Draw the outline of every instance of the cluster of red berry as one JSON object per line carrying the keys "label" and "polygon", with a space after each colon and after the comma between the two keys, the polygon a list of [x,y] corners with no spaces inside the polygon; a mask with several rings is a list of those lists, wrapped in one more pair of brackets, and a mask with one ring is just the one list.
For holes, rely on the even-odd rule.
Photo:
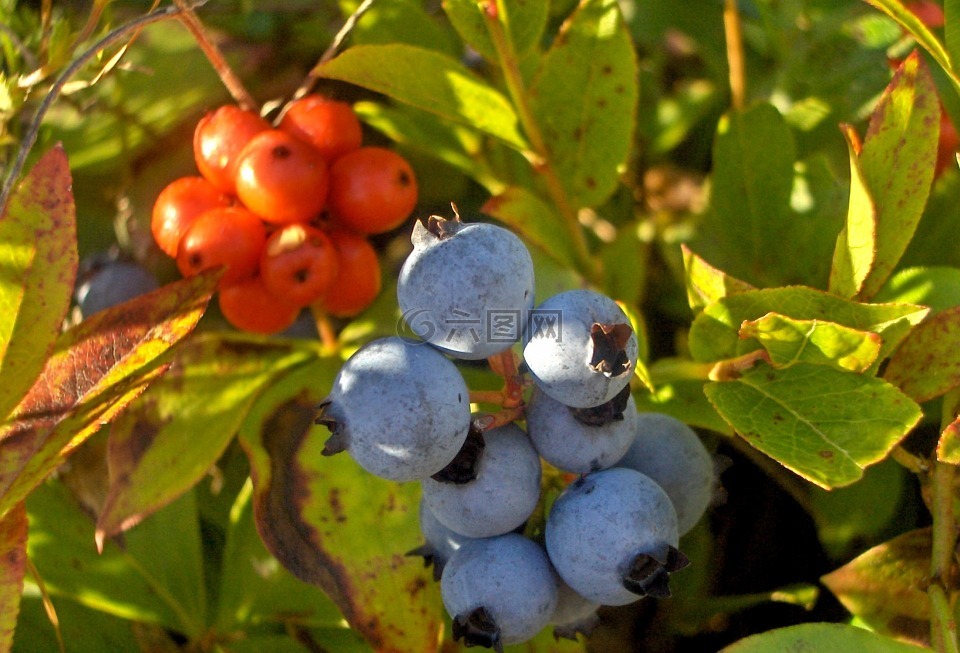
{"label": "cluster of red berry", "polygon": [[219,304],[224,317],[237,328],[255,333],[276,333],[290,326],[304,307],[311,305],[336,318],[356,315],[371,303],[381,289],[378,255],[366,236],[395,229],[410,215],[419,197],[416,179],[408,161],[390,149],[362,145],[362,127],[351,105],[313,94],[290,104],[276,128],[256,113],[233,105],[223,106],[201,118],[194,133],[194,155],[200,175],[177,178],[160,193],[153,208],[151,224],[153,236],[160,249],[173,258],[184,277],[223,265],[225,270],[219,286]]}

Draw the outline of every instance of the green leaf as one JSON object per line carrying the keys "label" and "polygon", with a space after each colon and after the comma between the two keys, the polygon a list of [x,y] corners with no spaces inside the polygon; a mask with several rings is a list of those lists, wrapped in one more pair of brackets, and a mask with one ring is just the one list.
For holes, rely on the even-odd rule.
{"label": "green leaf", "polygon": [[318,66],[313,72],[320,77],[341,80],[372,90],[455,123],[466,125],[492,136],[521,151],[530,148],[520,131],[517,116],[507,99],[498,91],[466,68],[460,61],[436,51],[405,44],[394,43],[382,45],[363,45],[349,48],[340,55]]}
{"label": "green leaf", "polygon": [[923,402],[939,396],[960,385],[960,358],[957,354],[960,343],[960,305],[934,315],[915,328],[904,340],[891,358],[884,372],[884,378],[918,402]]}
{"label": "green leaf", "polygon": [[509,187],[502,192],[489,198],[481,207],[481,211],[495,217],[521,235],[527,243],[538,248],[565,267],[574,268],[575,254],[561,222],[562,218],[558,215],[552,206],[528,190],[517,187]]}
{"label": "green leaf", "polygon": [[945,48],[948,54],[950,60],[955,66],[960,60],[960,1],[956,0],[944,0],[943,6],[944,14],[944,34]]}
{"label": "green leaf", "polygon": [[776,367],[785,367],[801,362],[819,365],[826,365],[853,372],[863,372],[869,369],[877,359],[883,341],[876,333],[854,329],[830,322],[818,320],[797,320],[772,312],[756,320],[743,321],[740,330],[740,338],[755,338],[770,356],[770,363]]}
{"label": "green leaf", "polygon": [[598,253],[602,260],[603,280],[601,287],[604,293],[611,297],[633,303],[641,302],[647,282],[651,243],[643,237],[643,226],[637,222],[629,222],[618,227],[612,241],[604,243]]}
{"label": "green leaf", "polygon": [[161,375],[169,364],[157,360],[192,331],[205,309],[219,277],[218,273],[207,273],[172,283],[157,290],[91,316],[62,335],[35,384],[7,421],[0,426],[0,516],[22,499],[60,465],[74,448],[112,419],[151,382]]}
{"label": "green leaf", "polygon": [[872,116],[859,158],[864,180],[877,210],[876,251],[872,267],[858,295],[862,298],[872,297],[889,277],[907,248],[922,214],[930,191],[937,153],[938,128],[941,108],[935,85],[927,67],[918,53],[914,52],[903,63],[882,96]]}
{"label": "green leaf", "polygon": [[[103,653],[107,651],[137,651],[139,646],[131,628],[132,622],[122,620],[100,611],[91,609],[64,597],[50,597],[56,613],[60,633],[64,642],[69,642],[68,653]],[[36,586],[28,583],[25,588],[14,640],[13,653],[49,653],[58,650],[57,633],[51,623],[39,591]]]}
{"label": "green leaf", "polygon": [[846,222],[837,239],[829,280],[829,289],[832,293],[851,298],[856,296],[860,291],[873,266],[877,245],[877,210],[866,181],[859,157],[857,138],[851,126],[844,126],[843,131],[847,144],[851,179]]}
{"label": "green leaf", "polygon": [[932,544],[931,529],[925,528],[908,532],[867,551],[846,565],[822,577],[821,581],[853,615],[881,634],[927,644],[930,632],[930,606],[926,588],[930,581],[930,553]]}
{"label": "green leaf", "polygon": [[338,608],[320,588],[297,579],[267,551],[256,530],[253,513],[253,486],[248,482],[241,491],[231,511],[229,527],[223,557],[218,612],[215,628],[223,633],[264,623],[294,623],[303,627],[341,627],[343,618]]}
{"label": "green leaf", "polygon": [[893,275],[875,297],[875,301],[918,304],[930,307],[934,314],[960,304],[960,269],[946,266],[908,268],[899,271]]}
{"label": "green leaf", "polygon": [[[521,56],[538,45],[547,21],[549,4],[548,0],[505,0],[496,4],[489,3],[497,8],[497,15],[495,19],[503,23],[513,51],[516,55]],[[484,12],[487,5],[476,0],[444,0],[443,8],[452,25],[463,40],[483,57],[495,63],[498,59],[497,53],[489,33]]]}
{"label": "green leaf", "polygon": [[[113,539],[106,542],[102,553],[98,553],[93,543],[94,523],[61,483],[52,481],[39,486],[26,500],[30,526],[27,548],[28,555],[51,593],[68,597],[88,607],[122,618],[157,624],[180,632],[199,634],[204,626],[178,602],[166,587],[165,580],[157,574],[158,569],[169,569],[151,556],[142,557],[129,548],[121,548]],[[197,538],[186,538],[183,528],[166,535],[153,531],[167,546],[187,548],[197,544]],[[192,566],[181,573],[193,573]],[[196,532],[197,526],[195,521],[190,525]]]}
{"label": "green leaf", "polygon": [[948,463],[954,465],[960,464],[960,417],[959,417],[945,427],[938,441],[937,448],[937,460]]}
{"label": "green leaf", "polygon": [[420,562],[403,554],[421,543],[417,515],[419,492],[418,484],[398,484],[378,479],[361,469],[347,454],[328,457],[321,455],[326,429],[314,425],[315,407],[334,378],[339,360],[320,359],[275,382],[258,400],[238,436],[250,459],[254,490],[254,513],[263,542],[278,560],[300,579],[321,586],[339,607],[347,621],[378,651],[402,652],[434,650],[442,623],[438,588]]}
{"label": "green leaf", "polygon": [[915,38],[918,44],[928,51],[933,58],[943,69],[956,89],[960,93],[960,78],[955,67],[956,61],[931,31],[926,26],[915,13],[911,11],[899,0],[863,0],[890,16]]}
{"label": "green leaf", "polygon": [[739,332],[743,321],[759,319],[771,311],[796,320],[824,320],[857,330],[879,334],[884,339],[879,356],[881,359],[891,353],[907,333],[927,315],[930,310],[922,306],[907,304],[871,304],[859,303],[807,287],[786,287],[748,291],[726,297],[707,307],[693,321],[689,335],[690,350],[694,359],[703,362],[713,362],[736,357],[754,350],[757,346],[739,339]]}
{"label": "green leaf", "polygon": [[15,190],[0,218],[0,240],[3,244],[3,264],[0,268],[0,418],[6,417],[28,391],[40,372],[60,332],[62,322],[70,304],[77,268],[76,233],[76,214],[71,187],[72,182],[66,155],[58,145],[45,154]]}
{"label": "green leaf", "polygon": [[20,503],[0,519],[0,650],[9,651],[12,644],[20,607],[21,594],[23,590],[26,566],[27,516],[24,504]]}
{"label": "green leaf", "polygon": [[759,104],[744,112],[730,112],[721,119],[714,143],[710,204],[695,247],[716,266],[728,273],[756,284],[780,282],[787,275],[783,272],[792,263],[783,254],[784,243],[791,242],[791,248],[797,246],[791,237],[795,219],[790,210],[796,150],[790,129],[776,108],[768,104]]}
{"label": "green leaf", "polygon": [[[425,3],[420,0],[379,0],[373,3],[356,23],[350,34],[350,43],[357,45],[385,44],[390,43],[406,43],[414,45],[426,45],[432,49],[456,57],[462,50],[462,45],[455,35],[425,9]],[[358,0],[339,0],[345,18],[353,13],[362,3]]]}
{"label": "green leaf", "polygon": [[613,193],[632,146],[638,93],[636,56],[616,0],[585,0],[564,24],[544,58],[529,89],[531,107],[548,151],[549,162],[576,208],[600,205]]}
{"label": "green leaf", "polygon": [[849,653],[853,651],[860,653],[920,653],[928,649],[892,640],[858,627],[841,624],[827,623],[808,623],[773,630],[745,638],[734,644],[724,648],[720,653],[781,653],[807,651],[819,653]]}
{"label": "green leaf", "polygon": [[875,377],[852,374],[827,367],[802,363],[779,370],[762,364],[746,371],[737,380],[710,383],[703,390],[721,416],[750,444],[806,479],[824,488],[842,487],[860,479],[864,468],[881,460],[920,420],[922,413],[919,407],[896,388]]}
{"label": "green leaf", "polygon": [[105,502],[97,522],[97,540],[101,541],[124,530],[171,501],[198,482],[222,454],[238,430],[257,394],[276,376],[292,366],[307,361],[315,355],[312,350],[294,347],[292,341],[233,335],[205,334],[188,342],[177,351],[177,365],[112,424],[108,452],[110,482]]}
{"label": "green leaf", "polygon": [[690,309],[697,313],[709,305],[722,299],[727,296],[755,289],[751,285],[733,277],[714,267],[692,251],[683,243],[681,248],[685,273],[685,282]]}

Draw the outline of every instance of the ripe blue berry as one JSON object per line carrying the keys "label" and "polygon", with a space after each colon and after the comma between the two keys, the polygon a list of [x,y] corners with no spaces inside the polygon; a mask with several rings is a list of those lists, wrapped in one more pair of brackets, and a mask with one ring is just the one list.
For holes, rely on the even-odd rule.
{"label": "ripe blue berry", "polygon": [[415,225],[412,237],[414,248],[402,267],[398,280],[398,303],[405,320],[418,335],[440,349],[456,357],[466,359],[484,359],[507,349],[520,338],[526,314],[534,302],[534,275],[531,257],[521,240],[508,230],[492,224],[481,223],[463,224],[458,218],[447,220],[433,216],[425,227],[421,221]]}
{"label": "ripe blue berry", "polygon": [[635,437],[637,412],[629,387],[625,387],[616,397],[596,408],[576,409],[565,406],[540,390],[535,388],[526,409],[527,430],[531,441],[542,458],[559,469],[575,473],[586,473],[610,467],[625,454]]}
{"label": "ripe blue berry", "polygon": [[474,538],[489,537],[509,532],[525,522],[536,506],[540,495],[541,461],[525,433],[513,423],[483,433],[484,447],[478,451],[479,458],[476,462],[476,478],[464,483],[444,482],[430,478],[422,481],[423,497],[432,512],[441,523],[455,532]]}
{"label": "ripe blue berry", "polygon": [[558,602],[557,579],[546,555],[540,546],[519,534],[509,533],[495,537],[473,540],[463,545],[447,562],[441,578],[441,597],[448,613],[453,619],[453,634],[455,639],[463,639],[467,646],[482,645],[501,651],[503,645],[519,643],[531,638],[548,625]]}
{"label": "ripe blue berry", "polygon": [[625,455],[615,465],[633,469],[648,476],[661,486],[669,497],[677,513],[679,535],[685,535],[700,519],[713,499],[717,483],[713,460],[695,432],[684,423],[666,414],[654,413],[640,413],[636,421],[636,437]]}
{"label": "ripe blue berry", "polygon": [[108,255],[101,255],[90,258],[82,267],[80,281],[75,290],[75,299],[82,316],[86,317],[156,289],[160,286],[153,274],[135,262],[118,260]]}
{"label": "ripe blue berry", "polygon": [[558,603],[550,622],[554,625],[554,636],[558,638],[562,637],[575,640],[578,632],[588,636],[599,621],[597,612],[601,605],[586,598],[576,592],[566,583],[561,579],[558,583]]}
{"label": "ripe blue berry", "polygon": [[537,386],[560,403],[577,408],[595,407],[610,400],[629,384],[637,362],[638,343],[626,315],[612,299],[593,291],[581,289],[563,292],[548,298],[532,312],[525,339],[523,356]]}
{"label": "ripe blue berry", "polygon": [[354,353],[340,369],[328,398],[322,402],[317,422],[326,426],[333,432],[322,452],[328,456],[346,449],[359,465],[374,475],[394,481],[420,480],[440,471],[454,458],[465,441],[470,424],[469,396],[465,382],[454,364],[433,348],[396,337],[388,337],[369,342]]}
{"label": "ripe blue berry", "polygon": [[412,550],[406,555],[415,555],[422,556],[427,564],[433,566],[435,580],[439,580],[445,564],[460,547],[473,539],[455,532],[443,525],[432,512],[421,497],[418,514],[421,533],[425,541],[423,545]]}
{"label": "ripe blue berry", "polygon": [[645,596],[669,596],[668,574],[686,565],[686,559],[676,548],[678,541],[676,514],[668,496],[654,481],[633,469],[611,468],[583,476],[568,487],[553,504],[545,528],[546,547],[551,561],[559,575],[576,592],[588,600],[604,605],[625,605]]}

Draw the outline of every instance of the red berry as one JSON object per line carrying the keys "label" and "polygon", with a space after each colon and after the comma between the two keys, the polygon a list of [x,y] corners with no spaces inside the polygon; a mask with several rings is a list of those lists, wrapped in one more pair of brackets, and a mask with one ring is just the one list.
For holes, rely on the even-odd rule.
{"label": "red berry", "polygon": [[263,334],[273,334],[284,330],[295,322],[300,312],[300,307],[289,304],[281,300],[268,290],[259,276],[220,289],[218,301],[221,312],[227,321],[235,327],[245,331]]}
{"label": "red berry", "polygon": [[237,167],[236,187],[238,196],[245,206],[268,222],[279,224],[306,222],[319,215],[326,205],[328,186],[328,173],[326,161],[315,149],[288,133],[277,130],[269,130],[254,137],[240,154]]}
{"label": "red berry", "polygon": [[946,111],[941,110],[940,129],[936,164],[934,176],[937,178],[950,166],[957,167],[957,151],[960,146],[960,138],[954,125]]}
{"label": "red berry", "polygon": [[358,118],[350,104],[329,99],[319,95],[309,95],[292,103],[280,123],[279,128],[312,145],[328,162],[332,162],[344,154],[359,149],[362,141],[362,128]]}
{"label": "red berry", "polygon": [[256,272],[266,239],[265,226],[255,215],[244,208],[235,206],[209,210],[198,217],[185,232],[179,244],[177,256],[178,267],[184,276],[192,276],[202,271],[223,265],[227,267],[220,283],[221,288],[253,276]]}
{"label": "red berry", "polygon": [[192,176],[177,179],[164,188],[157,197],[152,211],[151,230],[157,244],[168,256],[176,257],[178,244],[184,232],[199,215],[213,208],[230,206],[230,199],[203,177]]}
{"label": "red berry", "polygon": [[260,275],[266,287],[281,300],[294,305],[305,306],[315,301],[328,289],[336,275],[338,266],[337,253],[331,239],[321,230],[301,224],[290,224],[276,231],[268,239],[260,261]]}
{"label": "red berry", "polygon": [[235,175],[237,158],[240,152],[253,136],[270,128],[270,124],[257,114],[233,105],[225,105],[206,115],[199,121],[194,133],[194,156],[200,173],[215,186],[224,192],[235,194]]}
{"label": "red berry", "polygon": [[377,147],[364,147],[340,157],[332,166],[330,176],[329,209],[334,220],[339,224],[360,233],[375,234],[392,230],[404,222],[414,209],[418,198],[418,186],[411,166],[402,156],[390,150]]}
{"label": "red berry", "polygon": [[318,301],[318,306],[324,311],[337,317],[351,317],[358,314],[370,305],[380,292],[381,286],[381,276],[379,260],[375,249],[364,236],[342,229],[333,229],[327,232],[336,249],[339,263],[337,273],[330,287]]}

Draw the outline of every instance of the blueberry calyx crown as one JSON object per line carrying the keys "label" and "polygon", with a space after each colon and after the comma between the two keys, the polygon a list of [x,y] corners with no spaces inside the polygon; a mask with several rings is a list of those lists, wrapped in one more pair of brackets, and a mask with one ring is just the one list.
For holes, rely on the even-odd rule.
{"label": "blueberry calyx crown", "polygon": [[479,465],[485,446],[485,441],[482,431],[475,422],[471,422],[466,439],[460,450],[451,462],[438,472],[430,476],[433,480],[444,483],[451,483],[460,485],[468,483],[476,479],[479,471]]}
{"label": "blueberry calyx crown", "polygon": [[553,630],[554,640],[567,639],[577,641],[577,635],[581,633],[584,637],[588,637],[598,625],[601,617],[595,612],[585,617],[569,624],[555,626]]}
{"label": "blueberry calyx crown", "polygon": [[671,595],[669,587],[669,574],[680,570],[688,566],[690,562],[687,556],[671,545],[668,545],[665,556],[658,557],[647,553],[640,553],[634,558],[628,571],[623,577],[623,586],[629,591],[642,597],[649,596],[656,598],[667,598]]}
{"label": "blueberry calyx crown", "polygon": [[429,216],[425,225],[422,220],[415,223],[411,237],[411,242],[415,249],[424,247],[434,242],[452,237],[465,226],[460,217],[456,205],[452,205],[454,217],[449,219],[436,215]]}
{"label": "blueberry calyx crown", "polygon": [[325,456],[330,456],[347,450],[348,439],[344,429],[343,424],[334,417],[328,414],[329,409],[332,404],[332,400],[327,399],[317,405],[318,414],[314,421],[315,424],[321,425],[326,427],[331,431],[331,435],[324,444],[321,454]]}
{"label": "blueberry calyx crown", "polygon": [[634,332],[628,323],[608,324],[595,323],[591,328],[591,338],[593,346],[593,353],[589,364],[590,368],[610,378],[618,377],[631,369],[631,363],[626,350],[626,345]]}
{"label": "blueberry calyx crown", "polygon": [[585,426],[602,427],[614,422],[624,420],[624,413],[630,397],[630,388],[628,384],[610,400],[596,407],[584,408],[569,408],[570,412],[577,421]]}
{"label": "blueberry calyx crown", "polygon": [[485,607],[481,606],[466,614],[459,614],[453,620],[453,638],[456,641],[461,639],[466,647],[477,646],[491,648],[498,653],[503,653],[503,648],[499,626]]}
{"label": "blueberry calyx crown", "polygon": [[443,565],[442,559],[438,556],[435,548],[428,543],[426,543],[405,553],[406,557],[423,557],[424,567],[433,567],[432,573],[434,581],[439,581],[442,575]]}

